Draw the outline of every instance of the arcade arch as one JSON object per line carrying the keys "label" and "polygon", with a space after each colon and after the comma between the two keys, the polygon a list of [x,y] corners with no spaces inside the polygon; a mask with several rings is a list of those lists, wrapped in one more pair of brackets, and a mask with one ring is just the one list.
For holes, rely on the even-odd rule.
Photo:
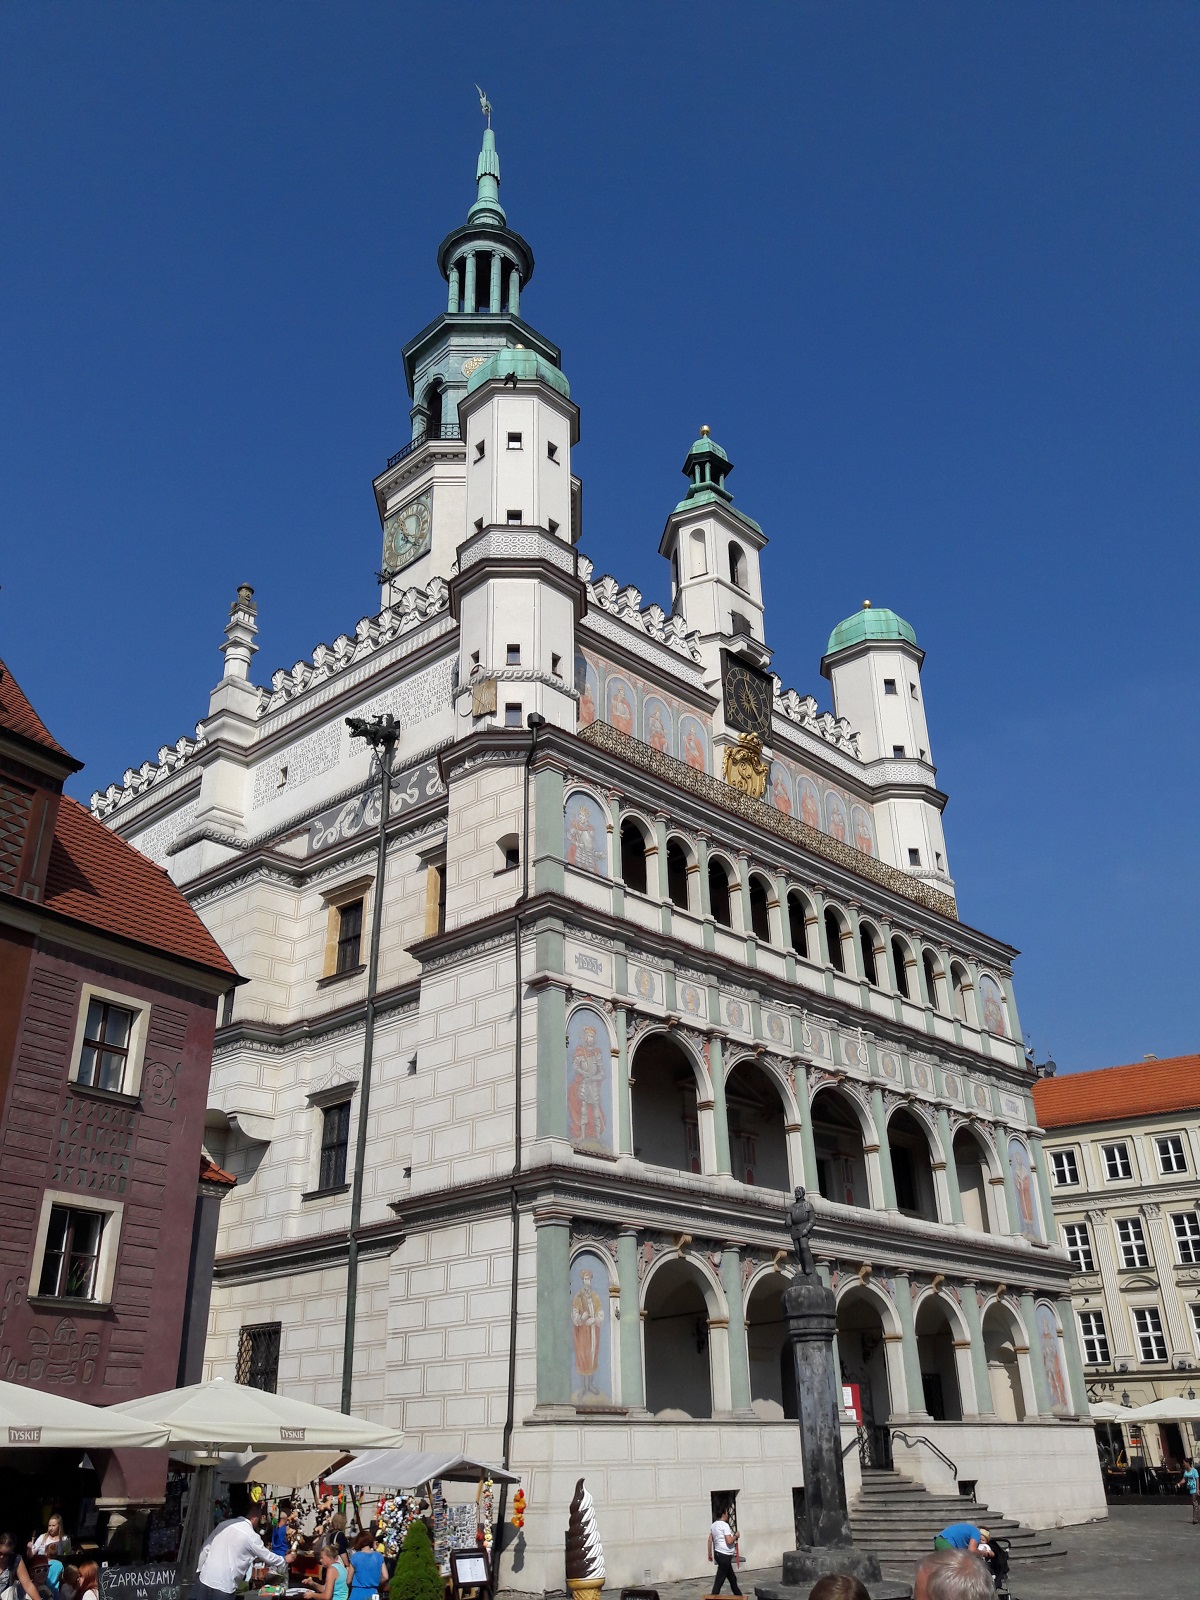
{"label": "arcade arch", "polygon": [[794,1364],[782,1308],[782,1296],[790,1280],[775,1272],[766,1272],[755,1280],[745,1303],[746,1330],[751,1406],[764,1420],[799,1419]]}
{"label": "arcade arch", "polygon": [[787,1117],[783,1096],[772,1075],[748,1058],[733,1065],[725,1081],[725,1096],[732,1177],[742,1182],[783,1191],[791,1187],[786,1128]]}
{"label": "arcade arch", "polygon": [[636,892],[648,894],[648,859],[649,849],[647,837],[642,825],[631,817],[626,817],[621,821],[620,834],[622,880],[625,886]]}
{"label": "arcade arch", "polygon": [[862,1123],[849,1097],[841,1090],[831,1087],[821,1087],[813,1097],[811,1110],[819,1192],[826,1199],[853,1206],[868,1207],[871,1202]]}
{"label": "arcade arch", "polygon": [[677,1043],[661,1034],[654,1034],[641,1042],[634,1053],[630,1078],[633,1153],[641,1162],[699,1174],[703,1169],[699,1128],[696,1069],[690,1057]]}
{"label": "arcade arch", "polygon": [[[956,1331],[945,1302],[935,1294],[929,1294],[919,1304],[915,1321],[916,1342],[922,1382],[924,1409],[936,1421],[960,1421],[963,1417],[962,1394],[958,1359],[960,1352],[956,1347]],[[964,1336],[962,1354],[967,1355]]]}
{"label": "arcade arch", "polygon": [[644,1295],[643,1328],[646,1408],[652,1413],[675,1412],[694,1418],[711,1418],[717,1401],[713,1380],[719,1358],[712,1348],[716,1331],[709,1325],[721,1312],[715,1289],[696,1264],[681,1256],[666,1260],[648,1279]]}
{"label": "arcade arch", "polygon": [[992,1405],[998,1421],[1021,1422],[1027,1416],[1026,1393],[1021,1356],[1027,1346],[1012,1312],[1000,1302],[995,1300],[985,1309],[982,1320],[982,1329]]}
{"label": "arcade arch", "polygon": [[934,1222],[938,1221],[937,1197],[927,1132],[917,1117],[910,1111],[899,1109],[892,1114],[887,1124],[887,1137],[898,1209],[906,1214]]}
{"label": "arcade arch", "polygon": [[991,1198],[991,1178],[992,1165],[983,1143],[971,1129],[963,1127],[955,1133],[953,1141],[953,1159],[961,1198],[964,1224],[978,1231],[989,1232],[999,1231],[994,1225]]}
{"label": "arcade arch", "polygon": [[[905,1410],[901,1350],[894,1313],[875,1291],[865,1286],[854,1285],[843,1294],[837,1305],[837,1351],[843,1383],[858,1385],[864,1425],[869,1447],[874,1448],[880,1429],[886,1428],[894,1409]],[[887,1460],[885,1449],[878,1465]]]}

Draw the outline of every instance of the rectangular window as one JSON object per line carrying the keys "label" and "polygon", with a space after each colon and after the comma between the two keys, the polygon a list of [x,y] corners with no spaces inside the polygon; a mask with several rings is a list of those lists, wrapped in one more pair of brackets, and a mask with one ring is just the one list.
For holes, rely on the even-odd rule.
{"label": "rectangular window", "polygon": [[521,432],[510,431],[507,435],[507,448],[510,450],[519,450],[523,449],[523,441]]}
{"label": "rectangular window", "polygon": [[921,863],[920,853],[919,849],[910,847],[908,850],[908,864],[912,867],[919,867]]}
{"label": "rectangular window", "polygon": [[1116,1225],[1122,1268],[1127,1269],[1143,1268],[1149,1266],[1149,1255],[1140,1218],[1123,1218],[1117,1220]]}
{"label": "rectangular window", "polygon": [[1141,1359],[1146,1362],[1163,1361],[1167,1360],[1167,1348],[1160,1313],[1157,1307],[1140,1307],[1133,1310],[1133,1318]]}
{"label": "rectangular window", "polygon": [[1085,1365],[1107,1365],[1110,1360],[1110,1353],[1106,1330],[1102,1313],[1098,1311],[1088,1311],[1079,1313]]}
{"label": "rectangular window", "polygon": [[517,703],[505,703],[505,727],[521,728],[521,705]]}
{"label": "rectangular window", "polygon": [[511,666],[514,665],[520,665],[521,659],[521,646],[517,643],[508,643],[506,650],[506,664]]}
{"label": "rectangular window", "polygon": [[358,899],[337,907],[338,923],[335,973],[343,973],[357,968],[361,963],[361,946],[364,900]]}
{"label": "rectangular window", "polygon": [[506,518],[509,525],[523,525],[523,511],[520,509],[510,509],[507,510]]}
{"label": "rectangular window", "polygon": [[1075,1150],[1066,1149],[1051,1152],[1050,1157],[1054,1185],[1059,1187],[1079,1184],[1079,1171]]}
{"label": "rectangular window", "polygon": [[1194,1302],[1189,1304],[1189,1308],[1192,1324],[1193,1332],[1198,1342],[1200,1342],[1200,1302]]}
{"label": "rectangular window", "polygon": [[893,745],[892,750],[893,758],[902,759],[905,757],[905,747],[902,745]]}
{"label": "rectangular window", "polygon": [[346,1176],[351,1101],[347,1100],[323,1109],[322,1133],[318,1187],[322,1190],[340,1188],[345,1184]]}
{"label": "rectangular window", "polygon": [[558,455],[558,448],[556,443],[552,442],[547,442],[547,456],[550,461],[557,461]]}
{"label": "rectangular window", "polygon": [[895,679],[887,678],[883,680],[885,695],[892,696],[897,695],[897,685]]}
{"label": "rectangular window", "polygon": [[96,1299],[96,1285],[102,1235],[107,1218],[106,1214],[55,1204],[51,1208],[38,1290],[38,1295],[89,1301]]}
{"label": "rectangular window", "polygon": [[1111,1180],[1129,1179],[1133,1176],[1127,1143],[1123,1142],[1106,1144],[1101,1147],[1107,1177]]}
{"label": "rectangular window", "polygon": [[909,685],[911,698],[914,700],[918,700],[918,691],[916,683],[910,681]]}
{"label": "rectangular window", "polygon": [[554,677],[561,678],[562,674],[561,668],[562,662],[561,654],[552,653],[551,662],[551,670]]}
{"label": "rectangular window", "polygon": [[236,1377],[238,1383],[274,1394],[277,1389],[281,1336],[281,1323],[243,1327],[240,1332]]}
{"label": "rectangular window", "polygon": [[427,863],[426,870],[425,933],[427,938],[443,934],[446,929],[446,865],[444,860]]}
{"label": "rectangular window", "polygon": [[1094,1272],[1094,1261],[1087,1223],[1063,1224],[1063,1238],[1065,1247],[1077,1271],[1086,1272]]}
{"label": "rectangular window", "polygon": [[92,996],[88,1004],[83,1040],[75,1081],[85,1085],[120,1093],[124,1090],[130,1042],[135,1016],[133,1011]]}
{"label": "rectangular window", "polygon": [[1174,1232],[1179,1263],[1193,1265],[1200,1264],[1200,1216],[1195,1211],[1171,1215],[1171,1221]]}
{"label": "rectangular window", "polygon": [[1186,1172],[1186,1160],[1182,1135],[1172,1134],[1160,1137],[1155,1140],[1160,1173],[1164,1175]]}
{"label": "rectangular window", "polygon": [[486,452],[486,441],[483,439],[478,439],[475,445],[475,460],[480,461],[484,459]]}

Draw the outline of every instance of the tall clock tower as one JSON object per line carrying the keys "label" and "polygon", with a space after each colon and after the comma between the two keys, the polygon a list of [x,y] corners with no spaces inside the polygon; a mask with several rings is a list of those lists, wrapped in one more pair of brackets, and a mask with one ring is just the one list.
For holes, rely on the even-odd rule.
{"label": "tall clock tower", "polygon": [[534,272],[534,256],[529,244],[509,226],[499,198],[500,165],[490,115],[476,167],[477,195],[464,224],[447,235],[438,251],[438,266],[446,285],[445,311],[406,344],[402,354],[410,407],[411,437],[373,483],[382,528],[381,571],[384,575],[383,604],[410,586],[426,586],[433,577],[450,578],[458,546],[467,534],[467,462],[458,409],[471,377],[499,350],[521,346],[557,369],[561,352],[520,317],[521,299]]}

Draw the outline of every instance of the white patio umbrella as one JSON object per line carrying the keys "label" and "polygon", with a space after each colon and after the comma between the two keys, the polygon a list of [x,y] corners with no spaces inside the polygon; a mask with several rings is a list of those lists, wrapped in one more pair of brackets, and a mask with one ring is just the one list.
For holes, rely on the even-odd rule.
{"label": "white patio umbrella", "polygon": [[1130,1410],[1124,1420],[1136,1424],[1163,1421],[1191,1421],[1200,1420],[1200,1398],[1180,1396],[1158,1400]]}
{"label": "white patio umbrella", "polygon": [[1134,1414],[1132,1408],[1125,1407],[1115,1402],[1105,1401],[1099,1401],[1090,1403],[1090,1414],[1093,1420],[1100,1421],[1124,1423],[1132,1419]]}
{"label": "white patio umbrella", "polygon": [[209,1460],[197,1466],[178,1558],[180,1581],[191,1582],[201,1546],[211,1527],[216,1475],[220,1452],[330,1449],[343,1454],[359,1448],[390,1448],[403,1442],[400,1434],[384,1426],[292,1398],[218,1378],[124,1403],[110,1409],[164,1427],[169,1444],[203,1451]]}
{"label": "white patio umbrella", "polygon": [[161,1424],[119,1414],[118,1408],[103,1408],[10,1382],[0,1382],[0,1448],[77,1448],[83,1451],[92,1449],[153,1447],[167,1444],[167,1431]]}

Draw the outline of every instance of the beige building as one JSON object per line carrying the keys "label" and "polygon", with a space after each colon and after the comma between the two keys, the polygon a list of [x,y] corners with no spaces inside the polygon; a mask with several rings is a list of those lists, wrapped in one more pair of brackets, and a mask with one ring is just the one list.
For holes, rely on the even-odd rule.
{"label": "beige building", "polygon": [[[1200,1390],[1200,1056],[1193,1055],[1041,1080],[1032,1091],[1038,1120],[1043,1129],[1055,1217],[1061,1242],[1073,1262],[1072,1294],[1090,1399],[1136,1406]],[[1173,1463],[1196,1452],[1200,1424],[1166,1422],[1141,1429],[1142,1453],[1149,1464]],[[1137,1455],[1137,1437],[1123,1441]]]}

